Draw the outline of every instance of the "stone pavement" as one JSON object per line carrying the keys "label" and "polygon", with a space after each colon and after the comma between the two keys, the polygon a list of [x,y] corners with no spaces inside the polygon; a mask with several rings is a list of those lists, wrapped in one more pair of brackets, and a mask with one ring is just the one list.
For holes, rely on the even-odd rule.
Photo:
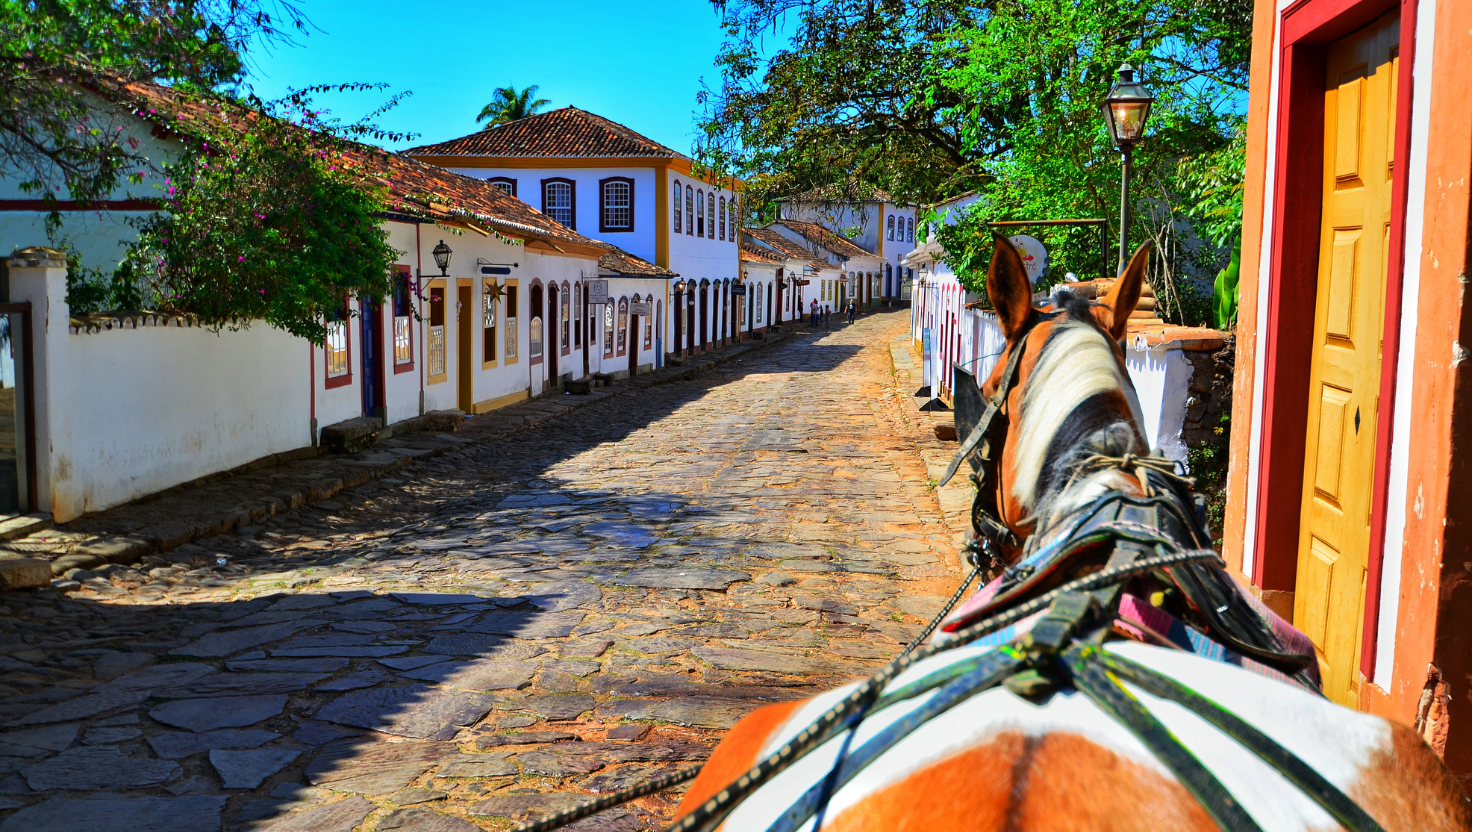
{"label": "stone pavement", "polygon": [[[909,314],[897,309],[735,358],[696,377],[597,402],[495,440],[466,443],[308,505],[281,509],[234,530],[145,556],[138,569],[115,564],[73,573],[76,589],[0,593],[0,832],[226,829],[317,832],[500,829],[703,758],[737,717],[764,703],[808,696],[864,674],[899,651],[956,585],[956,530],[946,523],[922,458],[944,450],[895,371],[890,342],[902,335]],[[579,829],[645,830],[664,823],[678,800],[678,788],[590,818]]]}

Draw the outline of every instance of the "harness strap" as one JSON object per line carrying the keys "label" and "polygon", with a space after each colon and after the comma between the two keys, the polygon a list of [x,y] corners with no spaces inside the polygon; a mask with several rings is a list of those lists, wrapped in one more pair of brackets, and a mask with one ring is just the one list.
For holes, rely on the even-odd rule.
{"label": "harness strap", "polygon": [[1167,676],[1117,654],[1102,651],[1102,663],[1114,677],[1126,680],[1153,695],[1178,703],[1213,725],[1256,755],[1317,803],[1349,832],[1384,832],[1380,825],[1340,790],[1302,760],[1253,726],[1215,703]]}
{"label": "harness strap", "polygon": [[[988,407],[961,446],[940,480],[937,487],[947,484],[959,468],[961,463],[980,445],[990,429],[991,422],[1005,404],[1015,382],[1016,372],[1026,348],[1026,344],[1032,330],[1030,329],[1021,336],[1009,359],[996,394],[989,400]],[[983,451],[985,456],[989,449]]]}
{"label": "harness strap", "polygon": [[1147,749],[1168,768],[1180,783],[1193,795],[1221,829],[1231,832],[1261,832],[1261,828],[1213,774],[1151,713],[1110,674],[1099,660],[1100,647],[1076,643],[1063,657],[1062,661],[1076,688],[1136,736]]}

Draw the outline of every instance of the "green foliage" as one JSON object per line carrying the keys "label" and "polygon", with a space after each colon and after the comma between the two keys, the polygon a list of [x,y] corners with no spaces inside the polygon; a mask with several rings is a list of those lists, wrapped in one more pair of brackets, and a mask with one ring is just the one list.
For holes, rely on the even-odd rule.
{"label": "green foliage", "polygon": [[1240,245],[1242,221],[1245,166],[1245,129],[1241,123],[1234,128],[1232,141],[1221,149],[1185,159],[1180,166],[1180,180],[1188,202],[1186,213],[1197,221],[1200,233],[1218,246]]}
{"label": "green foliage", "polygon": [[1239,242],[1232,251],[1229,265],[1218,274],[1214,284],[1213,305],[1212,309],[1214,325],[1219,330],[1229,330],[1235,326],[1239,296],[1238,282],[1240,269],[1241,247]]}
{"label": "green foliage", "polygon": [[517,121],[538,113],[540,109],[550,104],[551,100],[539,98],[535,100],[531,98],[539,90],[539,85],[531,85],[519,91],[513,86],[494,89],[492,100],[486,104],[476,118],[477,122],[486,121],[486,129],[506,123]]}
{"label": "green foliage", "polygon": [[[52,201],[62,199],[88,201],[108,198],[124,180],[138,181],[153,164],[122,128],[124,114],[110,111],[85,90],[115,84],[118,79],[157,80],[182,89],[211,89],[238,81],[242,67],[242,51],[254,41],[282,41],[306,22],[290,3],[269,0],[0,0],[0,111],[0,176],[14,177],[20,190]],[[61,219],[54,211],[48,222],[54,230]]]}
{"label": "green foliage", "polygon": [[182,129],[191,131],[183,156],[165,166],[165,210],[138,222],[139,237],[123,266],[135,272],[144,296],[159,308],[193,313],[211,326],[243,326],[256,319],[318,343],[326,336],[323,318],[339,314],[349,296],[382,300],[392,289],[391,265],[398,257],[379,221],[387,199],[387,184],[364,171],[363,161],[382,151],[355,143],[355,137],[383,134],[366,121],[344,126],[315,109],[310,96],[327,88],[311,88],[274,102],[248,98],[248,109],[215,100],[216,118],[189,118]]}
{"label": "green foliage", "polygon": [[[696,155],[709,166],[745,177],[749,206],[780,196],[816,190],[835,194],[834,202],[882,189],[902,200],[929,203],[976,190],[980,215],[989,221],[1118,217],[1120,156],[1110,144],[1099,108],[1121,63],[1129,61],[1157,97],[1147,137],[1134,151],[1132,242],[1156,241],[1151,277],[1168,317],[1191,315],[1188,272],[1200,266],[1191,241],[1204,221],[1187,212],[1192,184],[1183,179],[1182,160],[1214,158],[1233,144],[1242,120],[1249,62],[1252,6],[1250,0],[994,0],[985,4],[944,0],[728,0],[722,13],[728,36],[720,56],[721,86],[704,92],[703,134]],[[1036,233],[1049,246],[1052,269],[1086,278],[1113,272],[1114,262],[1102,263],[1097,229],[1061,227]],[[1223,255],[1208,252],[1203,259],[1219,262]]]}
{"label": "green foliage", "polygon": [[1224,413],[1220,419],[1220,424],[1213,428],[1213,432],[1219,439],[1193,443],[1187,447],[1187,466],[1195,482],[1195,490],[1206,498],[1206,510],[1208,523],[1219,546],[1223,528],[1227,498],[1227,483],[1229,460],[1230,413]]}

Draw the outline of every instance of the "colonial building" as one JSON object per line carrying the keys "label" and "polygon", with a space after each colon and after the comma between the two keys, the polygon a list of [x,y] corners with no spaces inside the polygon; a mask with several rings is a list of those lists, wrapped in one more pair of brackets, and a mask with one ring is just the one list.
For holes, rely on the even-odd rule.
{"label": "colonial building", "polygon": [[819,280],[815,300],[831,309],[842,309],[851,298],[856,298],[857,287],[872,285],[882,272],[881,256],[866,251],[847,239],[823,226],[813,223],[790,219],[771,224],[768,228],[809,249],[816,259],[838,269],[842,273],[839,279],[825,278]]}
{"label": "colonial building", "polygon": [[[328,319],[325,343],[315,345],[262,323],[214,332],[188,317],[133,311],[74,317],[67,306],[67,269],[59,254],[33,246],[47,242],[41,227],[48,206],[17,192],[3,193],[0,239],[31,252],[10,263],[7,302],[30,303],[30,313],[11,313],[12,332],[25,334],[33,371],[10,372],[15,392],[0,403],[35,416],[20,433],[13,459],[0,454],[0,485],[11,471],[17,510],[48,511],[61,521],[257,460],[410,425],[439,410],[478,414],[539,395],[560,378],[594,372],[625,374],[656,364],[660,348],[649,318],[659,315],[670,271],[572,230],[490,184],[405,157],[368,150],[342,160],[389,183],[390,202],[381,222],[398,257],[396,290],[383,302],[345,297],[342,311]],[[125,127],[150,157],[164,159],[180,151],[175,139],[197,115],[167,87],[134,83],[98,100],[98,109]],[[63,233],[76,230],[87,265],[111,270],[134,232],[126,220],[155,208],[136,184],[115,199],[82,211],[63,200]],[[164,131],[147,114],[176,113]]]}
{"label": "colonial building", "polygon": [[903,258],[915,247],[918,206],[900,204],[883,191],[875,190],[866,198],[860,200],[812,192],[780,200],[779,222],[794,220],[813,224],[836,232],[859,249],[878,258],[879,264],[873,272],[856,272],[851,295],[862,305],[878,305],[887,300],[909,298],[909,288],[914,278],[913,268],[903,265]]}
{"label": "colonial building", "polygon": [[778,271],[774,285],[775,296],[770,304],[774,323],[800,319],[809,312],[811,302],[816,300],[824,285],[831,285],[840,281],[844,274],[839,267],[823,260],[806,245],[771,227],[746,230],[744,239],[749,245],[783,259],[783,267]]}
{"label": "colonial building", "polygon": [[660,339],[669,352],[681,354],[709,349],[735,338],[736,321],[743,317],[742,296],[731,291],[741,272],[738,239],[740,223],[739,196],[729,183],[718,184],[693,174],[690,158],[617,123],[574,107],[567,107],[407,151],[413,157],[485,181],[539,209],[545,215],[572,230],[601,239],[672,273],[659,297],[661,312]]}
{"label": "colonial building", "polygon": [[1415,726],[1464,781],[1472,775],[1472,504],[1463,490],[1472,482],[1472,362],[1467,361],[1472,309],[1465,301],[1469,268],[1469,205],[1472,195],[1472,4],[1449,0],[1258,0],[1255,7],[1230,484],[1224,555],[1261,596],[1314,640],[1329,697]]}

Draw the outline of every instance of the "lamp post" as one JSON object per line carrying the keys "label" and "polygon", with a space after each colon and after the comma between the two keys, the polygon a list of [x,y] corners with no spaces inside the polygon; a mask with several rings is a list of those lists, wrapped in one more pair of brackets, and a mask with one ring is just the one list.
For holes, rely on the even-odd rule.
{"label": "lamp post", "polygon": [[441,239],[431,252],[437,266],[441,271],[442,277],[447,276],[447,270],[452,252],[452,250]]}
{"label": "lamp post", "polygon": [[1117,274],[1122,274],[1128,259],[1128,231],[1130,207],[1129,186],[1133,147],[1142,139],[1154,99],[1144,87],[1134,79],[1135,69],[1126,62],[1118,69],[1118,78],[1104,101],[1102,108],[1111,139],[1122,155],[1121,206]]}

